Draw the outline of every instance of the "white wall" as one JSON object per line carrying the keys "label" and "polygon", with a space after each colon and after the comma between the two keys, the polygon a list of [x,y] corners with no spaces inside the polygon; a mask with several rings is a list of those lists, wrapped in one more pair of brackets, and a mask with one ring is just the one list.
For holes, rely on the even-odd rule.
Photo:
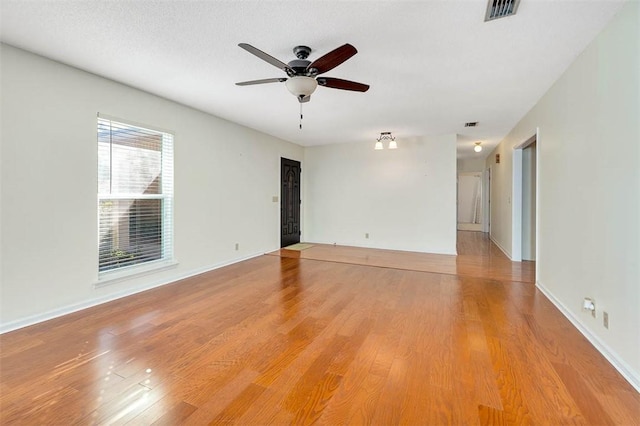
{"label": "white wall", "polygon": [[[280,156],[302,161],[303,148],[181,105],[2,44],[1,51],[1,91],[2,95],[1,166],[1,279],[0,329],[8,329],[176,279],[200,271],[279,248],[279,203],[272,203],[272,196],[280,194]],[[180,264],[175,268],[94,289],[97,273],[97,165],[96,116],[98,112],[175,132],[175,256]],[[235,251],[235,243],[240,243],[240,251]]]}
{"label": "white wall", "polygon": [[457,159],[457,167],[458,173],[465,172],[481,172],[485,170],[485,159],[483,155],[482,157],[470,159]]}
{"label": "white wall", "polygon": [[399,149],[375,151],[369,142],[310,147],[305,150],[305,165],[302,170],[306,197],[305,220],[306,226],[304,240],[314,242],[438,253],[455,254],[456,230],[456,135],[398,140]]}
{"label": "white wall", "polygon": [[[513,148],[533,136],[539,126],[538,151],[538,285],[600,350],[640,389],[640,219],[640,3],[633,1],[626,4],[612,21],[490,155],[486,164],[493,162],[495,152],[501,154],[501,164],[492,164],[492,236],[507,250],[511,249],[511,206],[509,202],[513,190],[511,182]],[[587,296],[595,299],[598,313],[595,319],[581,310],[581,301]],[[608,330],[603,327],[601,310],[609,312],[610,326]]]}

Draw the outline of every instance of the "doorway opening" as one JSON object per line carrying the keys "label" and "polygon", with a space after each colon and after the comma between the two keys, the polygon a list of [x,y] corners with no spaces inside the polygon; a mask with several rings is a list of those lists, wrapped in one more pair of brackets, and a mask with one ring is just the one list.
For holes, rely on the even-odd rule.
{"label": "doorway opening", "polygon": [[457,195],[457,229],[468,231],[483,231],[483,218],[484,214],[483,203],[483,176],[482,172],[462,172],[458,174]]}
{"label": "doorway opening", "polygon": [[536,134],[514,149],[513,166],[513,193],[512,228],[512,261],[518,261],[526,260],[535,261],[537,257],[537,186],[538,164],[538,138]]}
{"label": "doorway opening", "polygon": [[491,236],[491,176],[492,170],[489,166],[484,172],[483,176],[484,200],[483,207],[484,215],[483,228],[483,232],[487,233]]}

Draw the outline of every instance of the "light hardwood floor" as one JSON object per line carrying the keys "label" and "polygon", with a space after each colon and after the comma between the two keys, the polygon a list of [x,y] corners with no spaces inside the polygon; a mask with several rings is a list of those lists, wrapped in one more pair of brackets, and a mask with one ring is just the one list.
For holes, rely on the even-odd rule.
{"label": "light hardwood floor", "polygon": [[480,233],[459,232],[458,257],[318,245],[300,252],[282,250],[172,284],[0,336],[0,424],[247,424],[447,424],[640,424],[640,396],[533,285],[533,263],[512,263]]}

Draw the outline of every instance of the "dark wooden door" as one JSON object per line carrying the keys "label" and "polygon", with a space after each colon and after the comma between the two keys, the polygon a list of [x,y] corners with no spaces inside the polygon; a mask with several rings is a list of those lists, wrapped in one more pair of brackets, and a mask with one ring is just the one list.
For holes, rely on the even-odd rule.
{"label": "dark wooden door", "polygon": [[300,206],[301,202],[300,197],[300,172],[301,174],[300,162],[283,158],[281,158],[281,247],[283,247],[300,242]]}

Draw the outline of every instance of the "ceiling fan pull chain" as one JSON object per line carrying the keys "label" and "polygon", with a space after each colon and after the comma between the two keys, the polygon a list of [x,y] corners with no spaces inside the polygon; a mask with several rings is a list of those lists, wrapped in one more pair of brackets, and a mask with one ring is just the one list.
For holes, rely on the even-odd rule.
{"label": "ceiling fan pull chain", "polygon": [[303,106],[302,108],[302,103],[300,103],[300,118],[299,129],[302,130],[302,124],[303,114],[302,110]]}

